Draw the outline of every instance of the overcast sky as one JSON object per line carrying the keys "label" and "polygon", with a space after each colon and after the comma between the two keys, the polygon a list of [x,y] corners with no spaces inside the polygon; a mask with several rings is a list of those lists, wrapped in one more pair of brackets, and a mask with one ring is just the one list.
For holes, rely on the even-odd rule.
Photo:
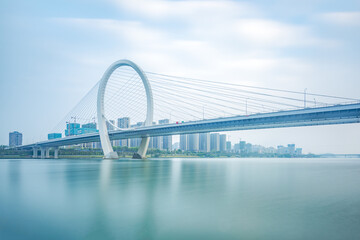
{"label": "overcast sky", "polygon": [[[52,128],[91,88],[100,78],[108,65],[119,59],[131,59],[147,71],[212,80],[224,79],[237,83],[301,91],[305,88],[310,92],[356,98],[360,98],[360,1],[307,0],[299,1],[193,1],[113,0],[51,0],[3,0],[0,9],[0,92],[1,123],[0,128],[0,144],[8,144],[8,132],[18,130],[24,134],[24,143],[30,143],[38,138],[40,130]],[[241,138],[254,144],[269,146],[291,143],[303,148],[305,152],[324,153],[360,153],[360,124],[231,132],[230,139],[234,142]]]}

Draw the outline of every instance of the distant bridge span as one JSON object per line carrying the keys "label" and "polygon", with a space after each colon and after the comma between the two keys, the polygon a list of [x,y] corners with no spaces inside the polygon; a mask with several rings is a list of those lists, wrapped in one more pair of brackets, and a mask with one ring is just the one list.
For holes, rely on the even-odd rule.
{"label": "distant bridge span", "polygon": [[[231,117],[217,118],[174,124],[152,125],[153,121],[153,95],[151,86],[145,73],[140,67],[133,62],[128,60],[120,60],[113,63],[105,72],[99,83],[97,98],[97,115],[99,132],[78,135],[44,141],[16,147],[22,149],[33,149],[34,157],[37,157],[38,149],[41,149],[41,158],[49,157],[51,147],[55,150],[54,157],[58,158],[58,148],[61,146],[73,145],[92,142],[101,142],[105,158],[114,159],[119,158],[111,144],[112,140],[135,138],[142,138],[141,143],[137,153],[134,154],[133,158],[145,158],[149,143],[150,137],[183,134],[227,131],[292,127],[356,123],[360,123],[360,102],[349,104],[342,104],[313,108],[306,108],[306,96],[304,91],[304,108],[302,109],[253,114],[249,115],[239,115]],[[129,67],[136,72],[126,83],[124,89],[131,92],[128,87],[134,80],[135,74],[140,78],[146,94],[146,118],[144,122],[144,126],[131,129],[126,128],[108,131],[108,121],[105,115],[105,92],[110,78],[117,69],[123,67]],[[188,90],[189,86],[180,85],[180,88]],[[217,95],[220,87],[220,86],[211,86],[216,89]],[[292,98],[282,97],[282,99],[299,100]],[[134,111],[135,109],[128,106],[127,109]],[[170,83],[175,84],[176,80],[172,79]],[[167,96],[172,96],[177,95],[177,92]],[[229,95],[228,89],[224,94]],[[268,94],[262,94],[266,96],[273,96]],[[220,103],[218,106],[226,107]],[[221,101],[217,96],[213,97]],[[247,97],[246,99],[246,110],[247,108]],[[201,89],[207,87],[203,85]],[[161,88],[163,92],[165,88]],[[141,106],[145,106],[144,102]]]}
{"label": "distant bridge span", "polygon": [[[263,129],[273,128],[294,127],[339,124],[360,123],[360,103],[353,103],[355,104],[338,105],[314,108],[307,108],[298,110],[282,111],[277,112],[256,114],[244,116],[238,116],[187,122],[179,124],[170,124],[149,126],[126,130],[119,130],[109,131],[110,140],[114,140],[132,138],[142,138],[146,137],[198,133],[242,130]],[[99,133],[91,133],[44,141],[17,147],[21,149],[44,148],[56,148],[62,146],[93,142],[100,142]]]}

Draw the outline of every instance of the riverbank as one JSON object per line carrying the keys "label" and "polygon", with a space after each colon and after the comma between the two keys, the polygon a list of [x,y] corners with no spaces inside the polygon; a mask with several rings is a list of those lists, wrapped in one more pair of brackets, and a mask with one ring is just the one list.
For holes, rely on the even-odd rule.
{"label": "riverbank", "polygon": [[[186,155],[148,155],[147,158],[203,158],[270,158],[268,159],[277,158],[360,158],[360,154],[349,154],[343,155],[345,154],[320,155],[311,154],[307,155],[303,155],[294,157],[284,156],[278,157],[280,156],[248,156],[248,157],[220,155],[221,156],[206,156]],[[104,155],[59,155],[58,159],[87,159],[91,158],[92,159],[102,159]],[[32,155],[0,155],[0,159],[33,159]],[[133,155],[119,155],[119,158],[127,158],[131,159]],[[52,156],[51,155],[50,159],[54,157]]]}

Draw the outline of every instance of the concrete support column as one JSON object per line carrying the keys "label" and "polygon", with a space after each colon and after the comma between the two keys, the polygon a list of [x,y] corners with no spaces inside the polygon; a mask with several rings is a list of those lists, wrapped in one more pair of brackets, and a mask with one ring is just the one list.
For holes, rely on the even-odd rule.
{"label": "concrete support column", "polygon": [[50,148],[46,148],[46,158],[50,158]]}
{"label": "concrete support column", "polygon": [[54,151],[54,158],[57,159],[58,159],[58,156],[59,148],[55,148]]}
{"label": "concrete support column", "polygon": [[134,153],[133,158],[134,159],[144,159],[146,158],[146,154],[148,147],[150,139],[150,137],[143,137],[141,141],[141,143],[137,153]]}
{"label": "concrete support column", "polygon": [[45,148],[40,148],[41,152],[41,159],[44,159],[45,157]]}
{"label": "concrete support column", "polygon": [[38,148],[34,147],[33,150],[33,158],[38,158]]}

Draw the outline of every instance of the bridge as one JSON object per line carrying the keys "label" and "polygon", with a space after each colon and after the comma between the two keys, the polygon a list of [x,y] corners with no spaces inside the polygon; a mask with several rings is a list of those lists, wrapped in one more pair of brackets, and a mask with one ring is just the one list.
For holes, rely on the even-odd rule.
{"label": "bridge", "polygon": [[[58,158],[58,147],[87,143],[100,142],[104,153],[104,158],[114,159],[118,158],[117,152],[113,151],[112,143],[117,140],[136,138],[141,138],[138,152],[132,157],[145,159],[150,137],[185,134],[257,129],[310,126],[339,124],[360,123],[360,101],[357,99],[309,93],[267,88],[235,84],[227,84],[196,79],[183,78],[148,72],[144,72],[139,66],[128,60],[121,60],[114,63],[107,69],[102,78],[71,112],[58,124],[60,129],[65,126],[64,119],[68,129],[65,137],[46,140],[17,147],[23,149],[33,149],[35,159],[40,149],[42,158],[49,157],[50,149],[54,149],[54,157]],[[97,130],[87,133],[71,134],[71,122],[65,120],[74,119],[74,124],[82,118],[89,123],[92,115],[93,124],[98,126]],[[154,125],[154,112],[176,117],[185,121],[168,122],[160,125]],[[113,119],[121,116],[127,116],[124,122],[120,122],[116,125]],[[130,127],[130,116],[142,123]],[[319,101],[330,98],[332,102]],[[307,97],[313,98],[307,101]],[[149,81],[148,75],[152,76]],[[293,109],[283,109],[285,107]]]}

